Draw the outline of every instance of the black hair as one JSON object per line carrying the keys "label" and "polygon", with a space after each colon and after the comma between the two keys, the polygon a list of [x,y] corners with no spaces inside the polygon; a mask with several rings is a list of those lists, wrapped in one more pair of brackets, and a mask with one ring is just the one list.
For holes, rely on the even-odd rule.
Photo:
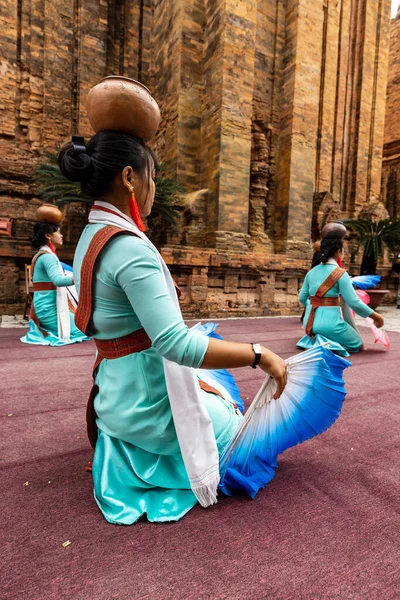
{"label": "black hair", "polygon": [[319,265],[322,262],[321,253],[320,251],[315,251],[312,258],[311,268],[315,268],[314,267]]}
{"label": "black hair", "polygon": [[44,245],[48,244],[48,240],[46,238],[46,234],[51,234],[55,232],[59,229],[59,225],[43,222],[36,222],[34,228],[33,235],[30,240],[32,248],[37,249]]}
{"label": "black hair", "polygon": [[344,245],[342,239],[337,238],[329,238],[327,237],[322,239],[320,251],[321,251],[321,261],[324,265],[330,258],[332,258],[338,250],[342,250]]}
{"label": "black hair", "polygon": [[100,198],[109,191],[115,178],[126,166],[130,166],[138,175],[146,175],[150,180],[153,163],[156,170],[157,163],[154,153],[141,139],[124,132],[106,130],[96,134],[87,142],[86,146],[68,143],[63,146],[58,156],[58,164],[63,175],[72,181],[81,183],[82,193],[88,198],[94,200]]}

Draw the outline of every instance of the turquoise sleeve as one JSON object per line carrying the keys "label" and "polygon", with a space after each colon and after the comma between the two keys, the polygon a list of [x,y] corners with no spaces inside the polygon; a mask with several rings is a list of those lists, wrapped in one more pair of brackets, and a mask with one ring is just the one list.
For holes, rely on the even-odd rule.
{"label": "turquoise sleeve", "polygon": [[374,311],[368,306],[361,301],[356,294],[349,275],[345,272],[339,280],[339,292],[348,306],[356,312],[361,317],[365,318],[371,315]]}
{"label": "turquoise sleeve", "polygon": [[138,237],[128,235],[118,237],[110,243],[107,253],[107,271],[111,281],[113,278],[126,294],[140,322],[160,355],[181,365],[198,368],[202,363],[209,344],[209,338],[196,332],[191,332],[183,320],[174,300],[170,295],[156,252]]}
{"label": "turquoise sleeve", "polygon": [[60,273],[60,268],[56,257],[48,253],[47,253],[40,256],[38,260],[40,260],[45,271],[49,279],[56,287],[60,287],[69,286],[73,284],[73,279],[72,275],[64,275]]}
{"label": "turquoise sleeve", "polygon": [[304,280],[303,285],[299,293],[299,301],[305,306],[306,306],[308,298],[309,298],[309,291],[308,274],[307,274]]}

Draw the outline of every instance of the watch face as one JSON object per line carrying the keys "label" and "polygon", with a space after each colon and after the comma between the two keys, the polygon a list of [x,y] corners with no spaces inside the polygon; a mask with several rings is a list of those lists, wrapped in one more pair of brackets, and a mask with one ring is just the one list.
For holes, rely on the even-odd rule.
{"label": "watch face", "polygon": [[262,354],[262,349],[260,344],[253,344],[253,349],[256,354]]}

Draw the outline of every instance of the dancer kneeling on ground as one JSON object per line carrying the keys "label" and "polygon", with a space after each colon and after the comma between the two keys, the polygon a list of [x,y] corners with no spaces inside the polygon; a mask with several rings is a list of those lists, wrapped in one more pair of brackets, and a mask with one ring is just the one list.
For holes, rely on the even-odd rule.
{"label": "dancer kneeling on ground", "polygon": [[94,372],[95,383],[88,406],[88,433],[95,450],[92,468],[96,501],[106,519],[111,523],[132,524],[145,514],[150,521],[178,521],[199,501],[204,506],[214,503],[219,477],[219,457],[236,430],[242,417],[232,401],[228,391],[202,374],[202,369],[222,369],[258,365],[277,380],[277,398],[286,386],[287,374],[285,362],[270,350],[244,343],[233,343],[207,337],[189,329],[183,321],[174,285],[166,265],[157,250],[144,234],[141,218],[149,216],[154,201],[156,161],[152,152],[138,137],[118,131],[102,131],[93,136],[85,146],[81,138],[63,147],[58,162],[64,175],[73,181],[81,180],[82,192],[95,202],[77,247],[74,262],[75,281],[80,293],[76,322],[81,329],[94,337],[98,351]]}
{"label": "dancer kneeling on ground", "polygon": [[32,261],[32,279],[34,290],[28,333],[20,340],[26,344],[59,346],[85,341],[89,338],[76,328],[74,321],[74,316],[68,301],[67,286],[73,286],[73,276],[65,274],[55,251],[63,245],[63,237],[60,231],[59,223],[63,214],[55,207],[46,208],[50,216],[54,221],[54,214],[58,223],[46,222],[37,222],[34,227],[34,232],[31,240],[32,248],[38,250]]}
{"label": "dancer kneeling on ground", "polygon": [[306,333],[296,345],[301,348],[307,349],[312,347],[316,344],[324,344],[331,350],[345,356],[353,352],[358,352],[363,347],[362,339],[357,331],[349,308],[363,318],[371,317],[378,328],[384,325],[384,318],[361,301],[355,293],[350,277],[346,271],[338,266],[338,260],[343,258],[343,240],[336,238],[326,238],[321,241],[321,263],[310,270],[307,274],[299,294],[299,300],[306,308],[303,323],[306,329]]}

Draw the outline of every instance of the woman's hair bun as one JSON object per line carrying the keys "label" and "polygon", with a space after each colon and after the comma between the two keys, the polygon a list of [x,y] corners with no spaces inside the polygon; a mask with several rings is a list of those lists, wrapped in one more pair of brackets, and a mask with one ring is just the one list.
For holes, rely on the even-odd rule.
{"label": "woman's hair bun", "polygon": [[34,229],[32,237],[30,239],[31,244],[33,249],[37,249],[46,244],[47,244],[46,234],[51,234],[59,229],[59,225],[53,223],[45,222],[38,222],[34,224]]}
{"label": "woman's hair bun", "polygon": [[59,167],[63,175],[71,181],[76,182],[81,182],[86,180],[90,177],[92,169],[92,161],[90,156],[86,152],[84,145],[78,145],[73,142],[69,142],[63,146],[58,156],[58,161]]}
{"label": "woman's hair bun", "polygon": [[337,251],[343,249],[343,242],[341,239],[333,237],[334,238],[324,238],[321,242],[321,259],[323,263],[326,263],[329,258],[333,257]]}

